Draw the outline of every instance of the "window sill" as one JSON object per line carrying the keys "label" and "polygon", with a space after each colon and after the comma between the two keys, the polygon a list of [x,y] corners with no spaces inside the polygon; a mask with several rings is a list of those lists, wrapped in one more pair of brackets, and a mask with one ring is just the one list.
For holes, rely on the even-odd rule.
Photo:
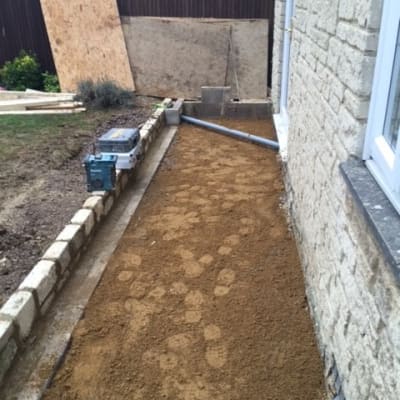
{"label": "window sill", "polygon": [[388,199],[362,161],[354,159],[350,159],[340,165],[340,169],[351,192],[362,214],[373,233],[395,275],[396,279],[400,281],[400,216]]}

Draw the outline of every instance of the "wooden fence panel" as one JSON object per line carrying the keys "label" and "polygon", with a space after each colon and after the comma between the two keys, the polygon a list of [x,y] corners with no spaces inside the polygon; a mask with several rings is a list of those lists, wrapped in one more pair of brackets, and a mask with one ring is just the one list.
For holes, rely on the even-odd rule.
{"label": "wooden fence panel", "polygon": [[51,50],[40,4],[40,0],[0,0],[0,66],[6,61],[11,60],[17,56],[21,50],[33,51],[37,56],[44,70],[54,73],[55,69]]}
{"label": "wooden fence panel", "polygon": [[[184,17],[203,18],[255,19],[260,18],[269,20],[269,58],[270,62],[269,75],[269,83],[271,73],[273,34],[274,0],[117,0],[121,16]],[[37,55],[42,67],[50,72],[55,72],[54,62],[39,0],[0,0],[0,65],[18,55],[21,49],[33,51]]]}
{"label": "wooden fence panel", "polygon": [[121,15],[126,16],[186,17],[201,18],[221,18],[238,19],[236,18],[249,19],[260,18],[273,20],[274,4],[274,0],[118,0],[118,3]]}

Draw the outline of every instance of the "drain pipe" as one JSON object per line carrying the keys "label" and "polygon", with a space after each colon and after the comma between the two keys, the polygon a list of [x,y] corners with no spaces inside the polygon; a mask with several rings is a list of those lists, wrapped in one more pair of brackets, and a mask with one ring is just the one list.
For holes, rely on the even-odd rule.
{"label": "drain pipe", "polygon": [[279,143],[265,138],[253,135],[240,131],[227,128],[223,126],[201,120],[191,117],[185,115],[181,115],[181,121],[185,122],[201,127],[212,130],[219,133],[232,137],[243,140],[265,147],[272,149],[279,152]]}

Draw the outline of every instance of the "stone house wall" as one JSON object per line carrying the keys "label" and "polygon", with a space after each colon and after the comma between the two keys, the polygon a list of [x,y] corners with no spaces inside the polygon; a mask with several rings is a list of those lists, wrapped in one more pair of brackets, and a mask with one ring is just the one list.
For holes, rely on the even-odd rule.
{"label": "stone house wall", "polygon": [[[358,400],[363,399],[396,400],[400,398],[400,287],[346,185],[339,168],[340,163],[352,157],[361,158],[374,71],[381,16],[382,0],[295,0],[290,68],[288,158],[284,169],[289,211],[303,265],[307,294],[322,355],[325,359],[327,383],[338,399]],[[279,112],[279,104],[282,25],[281,20],[285,1],[277,0],[274,55],[273,97],[275,112]]]}

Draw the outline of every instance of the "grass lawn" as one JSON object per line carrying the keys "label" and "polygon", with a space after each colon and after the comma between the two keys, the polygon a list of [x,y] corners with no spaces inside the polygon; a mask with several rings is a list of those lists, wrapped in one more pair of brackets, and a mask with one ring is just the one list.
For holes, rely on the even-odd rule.
{"label": "grass lawn", "polygon": [[33,151],[46,149],[51,144],[74,142],[79,137],[93,135],[95,130],[99,123],[108,119],[113,112],[108,111],[90,111],[79,114],[58,115],[0,116],[0,161],[6,161],[28,151]]}

